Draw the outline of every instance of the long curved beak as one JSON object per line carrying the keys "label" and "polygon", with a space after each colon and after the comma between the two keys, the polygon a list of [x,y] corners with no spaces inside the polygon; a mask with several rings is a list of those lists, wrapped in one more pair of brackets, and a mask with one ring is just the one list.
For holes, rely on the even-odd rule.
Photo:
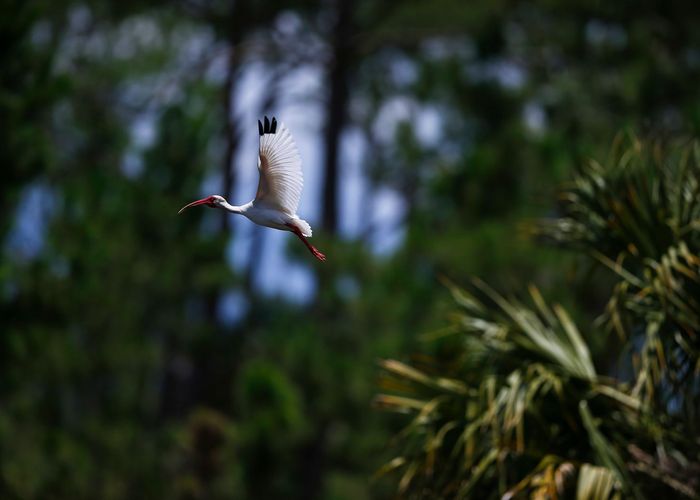
{"label": "long curved beak", "polygon": [[202,198],[204,199],[197,200],[190,203],[186,205],[179,210],[178,214],[181,214],[184,210],[195,206],[207,204],[209,200],[209,198]]}

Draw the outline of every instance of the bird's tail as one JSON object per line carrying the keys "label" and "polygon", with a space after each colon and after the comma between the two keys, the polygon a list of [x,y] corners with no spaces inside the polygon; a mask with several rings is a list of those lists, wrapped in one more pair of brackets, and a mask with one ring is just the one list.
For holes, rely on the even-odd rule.
{"label": "bird's tail", "polygon": [[308,222],[299,218],[295,218],[290,223],[299,229],[304,237],[312,237],[312,230]]}

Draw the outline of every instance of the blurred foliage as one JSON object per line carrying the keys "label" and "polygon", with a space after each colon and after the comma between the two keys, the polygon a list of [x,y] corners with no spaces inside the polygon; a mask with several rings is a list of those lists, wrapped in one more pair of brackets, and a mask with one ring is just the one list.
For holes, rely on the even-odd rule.
{"label": "blurred foliage", "polygon": [[630,377],[613,378],[598,374],[584,337],[561,305],[549,306],[536,288],[530,287],[531,305],[501,296],[478,279],[467,289],[448,284],[457,306],[451,327],[439,340],[451,347],[432,359],[422,359],[413,366],[389,359],[380,363],[387,376],[382,385],[392,393],[378,396],[375,403],[393,410],[414,415],[410,424],[399,434],[403,452],[380,471],[400,469],[399,492],[409,497],[512,498],[522,493],[535,498],[606,498],[695,497],[699,494],[700,438],[697,427],[700,360],[698,347],[697,286],[700,282],[698,233],[697,188],[700,177],[698,145],[651,147],[634,140],[630,147],[618,144],[605,166],[592,161],[560,194],[563,204],[560,218],[543,222],[534,230],[555,242],[585,252],[614,271],[619,280],[612,291],[603,331],[590,330],[588,338],[618,332],[625,340],[624,354],[619,357],[620,364],[638,361]]}
{"label": "blurred foliage", "polygon": [[[552,203],[555,186],[589,157],[603,157],[612,136],[625,127],[653,140],[698,133],[700,114],[698,4],[689,1],[592,3],[459,1],[277,0],[204,1],[4,0],[0,2],[0,162],[0,498],[391,498],[395,484],[369,479],[390,454],[387,445],[402,422],[369,408],[376,386],[376,358],[402,358],[419,349],[444,360],[447,386],[427,384],[461,408],[462,389],[482,382],[460,369],[459,347],[444,341],[419,347],[418,334],[440,329],[453,308],[438,277],[464,283],[476,274],[500,290],[536,281],[546,297],[556,296],[572,317],[506,300],[482,286],[471,289],[491,321],[510,329],[492,341],[538,361],[529,368],[499,350],[488,390],[523,405],[522,388],[537,382],[540,388],[528,396],[543,419],[533,423],[513,409],[487,418],[508,431],[474,436],[471,464],[484,464],[471,492],[520,484],[518,491],[550,490],[555,480],[581,492],[628,493],[626,475],[684,469],[678,456],[649,450],[648,429],[696,416],[687,383],[695,372],[676,370],[697,354],[696,341],[685,327],[697,320],[697,304],[677,290],[695,290],[697,270],[693,196],[694,160],[683,151],[618,150],[606,164],[583,168],[560,207]],[[238,263],[241,235],[205,209],[176,217],[177,208],[220,181],[234,191],[250,116],[284,109],[298,110],[307,135],[318,133],[327,152],[334,131],[340,139],[339,181],[312,196],[329,200],[352,199],[350,151],[356,141],[364,188],[355,214],[359,229],[337,235],[314,231],[319,245],[330,257],[324,268],[314,267],[297,243],[290,243],[288,259],[316,288],[307,302],[270,294],[263,281],[268,232],[254,235],[247,265]],[[489,438],[542,452],[550,436],[559,456],[518,457],[518,478],[503,468],[494,476]],[[541,226],[542,236],[593,255],[593,260],[532,244],[523,220],[557,214],[557,222]],[[607,306],[606,325],[618,333],[584,336],[583,349],[570,326],[588,324]],[[396,221],[381,221],[382,202],[388,192],[402,209]],[[572,427],[587,438],[573,457],[562,452]],[[491,393],[468,393],[474,413],[488,407]],[[639,433],[637,448],[618,450],[619,439]],[[540,318],[535,330],[524,328],[518,310]],[[628,406],[632,400],[650,410],[643,423]],[[616,237],[599,220],[615,213]],[[532,344],[544,328],[551,350]],[[251,102],[248,87],[261,87],[261,103]],[[668,177],[658,175],[659,157],[670,165]],[[634,461],[638,468],[620,467],[617,458]],[[408,486],[421,483],[418,465]],[[639,193],[619,198],[624,185]],[[606,380],[614,374],[629,385]],[[659,198],[670,203],[657,212]]]}

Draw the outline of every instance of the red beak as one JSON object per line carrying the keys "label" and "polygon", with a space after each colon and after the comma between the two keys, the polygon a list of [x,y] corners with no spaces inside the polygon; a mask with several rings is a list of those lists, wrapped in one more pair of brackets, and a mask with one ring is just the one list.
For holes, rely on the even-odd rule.
{"label": "red beak", "polygon": [[210,197],[206,197],[208,198],[201,199],[190,203],[183,207],[179,210],[178,214],[181,214],[185,209],[196,206],[209,204],[210,200]]}

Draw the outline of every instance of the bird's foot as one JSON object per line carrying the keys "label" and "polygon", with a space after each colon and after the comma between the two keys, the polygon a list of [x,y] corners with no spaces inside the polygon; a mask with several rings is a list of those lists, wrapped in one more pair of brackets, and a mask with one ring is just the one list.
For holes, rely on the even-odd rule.
{"label": "bird's foot", "polygon": [[326,260],[326,256],[315,248],[316,247],[312,247],[311,250],[312,253],[314,257],[318,259],[320,261],[325,262]]}
{"label": "bird's foot", "polygon": [[286,224],[287,228],[288,226],[292,232],[298,236],[298,237],[304,244],[316,259],[320,261],[325,262],[327,257],[317,249],[313,245],[308,242],[307,238],[303,235],[301,231],[297,226],[290,224]]}

